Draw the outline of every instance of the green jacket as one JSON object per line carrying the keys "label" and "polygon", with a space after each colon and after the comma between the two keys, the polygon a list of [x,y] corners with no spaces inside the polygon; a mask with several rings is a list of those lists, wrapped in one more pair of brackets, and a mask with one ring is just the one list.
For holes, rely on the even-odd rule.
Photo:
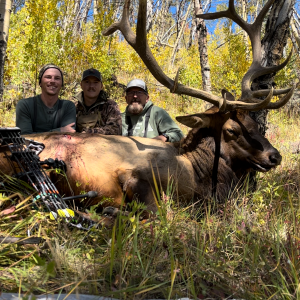
{"label": "green jacket", "polygon": [[143,137],[145,130],[145,116],[149,108],[152,106],[148,127],[147,134],[147,138],[153,138],[164,133],[169,137],[168,141],[173,142],[180,141],[183,136],[182,132],[178,126],[171,118],[167,112],[163,109],[159,107],[153,105],[152,101],[148,101],[145,106],[141,114],[135,115],[128,113],[126,107],[126,111],[122,115],[122,136],[128,136],[129,117],[131,119],[132,125],[134,129],[133,132],[133,136],[138,136]]}
{"label": "green jacket", "polygon": [[61,124],[58,124],[58,112],[59,102],[58,100],[52,108],[48,108],[43,102],[40,95],[37,96],[37,100],[36,123],[35,121],[36,128],[35,132],[33,131],[34,109],[34,97],[22,99],[17,103],[16,108],[16,126],[21,129],[21,134],[28,134],[44,132],[60,131],[60,127],[63,127],[76,121],[76,113],[75,104],[68,100],[61,100],[62,102],[61,110],[60,114],[61,118]]}

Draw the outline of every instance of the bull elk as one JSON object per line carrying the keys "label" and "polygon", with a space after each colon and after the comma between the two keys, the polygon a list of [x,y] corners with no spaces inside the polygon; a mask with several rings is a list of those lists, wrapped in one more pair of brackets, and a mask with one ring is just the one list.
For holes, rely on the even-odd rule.
{"label": "bull elk", "polygon": [[[273,67],[261,67],[261,31],[262,21],[274,0],[269,0],[262,10],[253,24],[248,24],[237,15],[234,6],[234,1],[230,0],[228,10],[199,16],[204,19],[212,19],[227,17],[233,20],[249,34],[252,45],[253,61],[242,81],[242,95],[237,101],[229,92],[223,91],[220,97],[178,83],[178,72],[174,81],[165,75],[154,58],[148,45],[146,37],[146,0],[140,0],[136,34],[132,31],[128,20],[130,0],[126,0],[121,21],[110,26],[103,34],[108,35],[120,30],[129,44],[134,48],[155,78],[174,93],[187,95],[207,101],[215,106],[205,112],[176,118],[181,123],[192,128],[186,137],[179,143],[164,143],[158,140],[136,137],[106,136],[95,134],[77,134],[65,135],[57,133],[47,133],[29,136],[30,138],[45,144],[47,148],[39,155],[42,160],[49,157],[64,160],[67,166],[67,181],[61,178],[57,181],[59,175],[52,173],[52,178],[61,194],[70,196],[72,192],[76,195],[83,191],[94,190],[98,192],[98,197],[93,199],[90,204],[102,202],[104,206],[120,207],[124,194],[128,203],[137,198],[146,205],[148,210],[157,211],[156,202],[153,195],[153,173],[158,179],[164,192],[171,181],[178,198],[187,201],[198,199],[204,200],[211,197],[213,168],[217,165],[217,196],[223,200],[237,184],[246,171],[254,170],[266,172],[280,164],[282,155],[259,132],[257,124],[250,117],[248,112],[263,109],[276,109],[284,105],[292,96],[295,87],[279,90],[267,90],[251,91],[251,81],[261,75],[277,72],[286,65],[291,56],[281,65]],[[2,155],[0,161],[0,168],[7,174],[11,172],[10,167]],[[285,94],[278,102],[271,103],[272,96]],[[264,100],[258,99],[265,96]]]}

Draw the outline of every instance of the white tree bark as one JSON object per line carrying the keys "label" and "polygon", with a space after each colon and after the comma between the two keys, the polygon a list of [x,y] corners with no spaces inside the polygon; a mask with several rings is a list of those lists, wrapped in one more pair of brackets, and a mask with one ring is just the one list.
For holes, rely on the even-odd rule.
{"label": "white tree bark", "polygon": [[147,19],[146,30],[148,33],[151,29],[153,24],[153,1],[151,0],[147,0]]}
{"label": "white tree bark", "polygon": [[8,38],[10,19],[12,4],[11,0],[1,0],[0,3],[0,28],[1,32],[0,45],[0,100],[2,103],[3,99],[3,82],[4,68],[6,53]]}
{"label": "white tree bark", "polygon": [[296,27],[293,20],[292,19],[291,26],[292,32],[295,39],[297,43],[299,48],[300,48],[300,38]]}
{"label": "white tree bark", "polygon": [[[204,20],[196,17],[195,21],[196,23],[196,30],[198,43],[198,47],[200,60],[202,79],[202,88],[204,91],[211,92],[211,82],[210,69],[208,57],[207,40],[207,29]],[[196,16],[199,13],[203,13],[203,10],[201,0],[194,0],[194,4],[195,12]],[[211,106],[208,102],[205,106],[207,108]]]}
{"label": "white tree bark", "polygon": [[186,14],[182,22],[182,25],[177,38],[175,42],[173,51],[171,57],[171,65],[175,64],[174,63],[175,58],[178,45],[184,31],[188,15],[189,15],[191,7],[192,7],[192,1],[191,1],[187,9]]}

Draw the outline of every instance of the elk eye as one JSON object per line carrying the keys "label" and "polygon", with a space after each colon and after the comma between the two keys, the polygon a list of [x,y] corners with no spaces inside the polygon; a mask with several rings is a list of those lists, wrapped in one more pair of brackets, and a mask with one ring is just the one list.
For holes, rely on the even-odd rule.
{"label": "elk eye", "polygon": [[238,134],[232,129],[227,129],[228,132],[232,135],[238,136]]}

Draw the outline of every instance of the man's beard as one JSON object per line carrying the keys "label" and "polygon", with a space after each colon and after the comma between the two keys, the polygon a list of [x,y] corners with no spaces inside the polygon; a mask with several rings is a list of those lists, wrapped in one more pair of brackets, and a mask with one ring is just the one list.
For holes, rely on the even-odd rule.
{"label": "man's beard", "polygon": [[132,114],[140,114],[143,110],[144,106],[139,103],[135,102],[130,104],[129,103],[127,111]]}

